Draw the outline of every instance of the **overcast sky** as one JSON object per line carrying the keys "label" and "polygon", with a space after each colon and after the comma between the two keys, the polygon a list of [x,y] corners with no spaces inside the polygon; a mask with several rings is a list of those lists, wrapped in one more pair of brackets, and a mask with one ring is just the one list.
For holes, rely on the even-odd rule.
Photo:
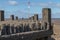
{"label": "overcast sky", "polygon": [[[42,17],[42,8],[51,8],[52,11],[52,16],[53,18],[60,18],[60,0],[0,0],[0,10],[4,10],[5,11],[5,18],[9,18],[11,14],[14,14],[15,16],[18,16],[20,18],[24,17],[25,18],[29,16],[32,16],[33,14],[36,14],[36,13],[39,14],[40,19]],[[28,1],[30,1],[30,6],[28,10]],[[30,13],[28,14],[28,13]],[[29,10],[29,11],[28,11]]]}

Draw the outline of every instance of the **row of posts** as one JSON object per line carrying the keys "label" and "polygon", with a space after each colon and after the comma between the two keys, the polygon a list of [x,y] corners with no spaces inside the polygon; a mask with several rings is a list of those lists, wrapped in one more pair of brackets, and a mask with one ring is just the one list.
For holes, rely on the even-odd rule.
{"label": "row of posts", "polygon": [[[12,20],[14,20],[14,15],[11,15],[10,18]],[[16,16],[16,20],[18,20],[18,16]]]}
{"label": "row of posts", "polygon": [[25,28],[24,29],[23,24],[15,26],[14,25],[10,26],[8,23],[8,25],[4,25],[2,31],[2,35],[6,35],[18,33],[28,31],[30,31],[29,25],[24,25],[27,27]]}
{"label": "row of posts", "polygon": [[[29,17],[29,20],[33,20],[37,21],[38,19],[38,14],[34,14],[34,16]],[[14,20],[14,15],[12,15],[10,16],[11,20]],[[16,20],[18,20],[18,16],[16,16]]]}
{"label": "row of posts", "polygon": [[24,24],[26,25],[21,24],[16,26],[14,26],[14,24],[10,26],[10,24],[7,25],[3,24],[3,29],[2,27],[1,35],[6,35],[18,33],[27,32],[37,30],[42,30],[40,28],[41,24],[37,25],[35,24],[36,23],[32,24],[31,28],[29,24]]}
{"label": "row of posts", "polygon": [[[0,10],[0,21],[4,21],[5,20],[4,15],[4,10]],[[36,20],[38,20],[38,14],[33,14],[35,15],[29,18],[29,19]],[[10,18],[10,20],[14,20],[14,15],[11,15]],[[18,16],[16,16],[16,20],[18,20]]]}
{"label": "row of posts", "polygon": [[29,17],[29,21],[30,20],[38,21],[38,14],[34,14],[33,16]]}

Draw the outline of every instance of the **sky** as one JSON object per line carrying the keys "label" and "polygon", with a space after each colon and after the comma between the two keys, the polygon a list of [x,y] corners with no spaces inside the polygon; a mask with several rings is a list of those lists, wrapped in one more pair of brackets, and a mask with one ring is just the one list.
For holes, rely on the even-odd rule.
{"label": "sky", "polygon": [[[39,14],[39,18],[43,17],[42,16],[42,8],[51,8],[52,13],[51,11],[52,14],[52,18],[60,18],[60,0],[4,0],[0,0],[0,10],[4,10],[5,14],[5,18],[9,18],[11,16],[9,15],[14,15],[19,17],[20,18],[27,18],[35,14]],[[28,2],[30,1],[30,3]],[[28,4],[29,3],[29,6]]]}

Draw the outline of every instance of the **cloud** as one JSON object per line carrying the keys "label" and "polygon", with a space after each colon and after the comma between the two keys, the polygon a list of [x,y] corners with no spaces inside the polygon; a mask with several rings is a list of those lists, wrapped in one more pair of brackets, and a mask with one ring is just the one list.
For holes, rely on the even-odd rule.
{"label": "cloud", "polygon": [[9,2],[8,0],[9,5],[17,5],[18,3],[19,2],[10,0]]}
{"label": "cloud", "polygon": [[47,3],[41,3],[38,5],[45,7],[49,6],[48,5]]}
{"label": "cloud", "polygon": [[48,3],[45,3],[42,2],[38,3],[32,3],[29,5],[36,6],[47,7],[49,6]]}
{"label": "cloud", "polygon": [[60,3],[57,3],[56,6],[60,8]]}
{"label": "cloud", "polygon": [[39,3],[32,3],[29,5],[36,6],[47,7],[55,7],[60,8],[60,3],[51,2],[43,3],[45,2],[41,2]]}
{"label": "cloud", "polygon": [[[51,1],[49,2],[45,3],[47,2],[42,2],[38,3],[40,2],[36,3],[32,2],[31,1],[30,6],[36,6],[47,7],[55,7],[60,8],[60,3],[52,2]],[[14,0],[10,0],[8,1],[9,5],[14,5],[12,6],[18,5],[18,2]],[[23,5],[27,5],[27,3],[20,3]]]}

